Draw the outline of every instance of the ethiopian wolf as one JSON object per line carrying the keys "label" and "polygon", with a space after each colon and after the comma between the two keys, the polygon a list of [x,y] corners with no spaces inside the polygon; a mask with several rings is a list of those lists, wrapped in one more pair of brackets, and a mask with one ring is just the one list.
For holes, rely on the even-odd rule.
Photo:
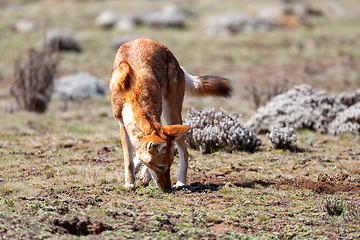
{"label": "ethiopian wolf", "polygon": [[[187,73],[179,64],[174,56],[167,47],[155,41],[144,38],[138,38],[124,44],[118,49],[113,65],[110,86],[110,96],[113,115],[118,121],[120,126],[121,140],[124,152],[125,188],[135,189],[135,172],[143,165],[140,176],[140,183],[146,187],[152,177],[158,187],[165,191],[171,189],[170,170],[174,157],[174,145],[176,144],[179,153],[180,163],[180,168],[176,186],[186,185],[187,179],[188,157],[183,135],[191,127],[182,125],[181,113],[183,100],[185,93],[192,96],[211,96],[230,97],[232,90],[230,84],[227,79],[216,76],[193,76]],[[161,115],[163,111],[167,126],[161,125]],[[135,157],[132,155],[135,149]]]}

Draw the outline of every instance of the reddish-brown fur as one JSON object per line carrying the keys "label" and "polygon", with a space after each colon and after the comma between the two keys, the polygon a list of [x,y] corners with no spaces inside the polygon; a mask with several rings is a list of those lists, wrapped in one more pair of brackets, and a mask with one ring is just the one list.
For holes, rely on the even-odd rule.
{"label": "reddish-brown fur", "polygon": [[[139,38],[122,45],[119,49],[114,61],[110,87],[111,104],[114,117],[119,120],[120,124],[121,139],[124,150],[125,180],[125,187],[134,188],[135,176],[135,168],[132,153],[134,147],[137,159],[146,166],[159,187],[164,190],[171,189],[170,170],[174,155],[174,142],[176,144],[180,154],[180,171],[177,185],[186,184],[187,160],[188,156],[185,146],[183,134],[190,129],[187,125],[183,127],[181,115],[182,104],[185,92],[185,75],[176,59],[167,47],[150,39]],[[231,91],[228,80],[214,76],[206,76],[206,84],[198,83],[193,93],[200,95],[213,95],[228,96]],[[163,109],[165,118],[169,126],[163,126],[160,120]],[[219,85],[216,80],[225,81]],[[200,82],[202,82],[202,77],[198,77]],[[141,184],[147,185],[147,181]]]}

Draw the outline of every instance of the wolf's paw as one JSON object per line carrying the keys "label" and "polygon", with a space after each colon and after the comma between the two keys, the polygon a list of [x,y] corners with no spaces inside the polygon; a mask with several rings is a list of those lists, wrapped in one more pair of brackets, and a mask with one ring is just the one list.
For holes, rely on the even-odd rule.
{"label": "wolf's paw", "polygon": [[140,179],[140,181],[141,185],[145,187],[148,186],[149,183],[151,179],[151,175],[148,170],[146,166],[144,164],[141,170]]}
{"label": "wolf's paw", "polygon": [[177,181],[176,185],[173,187],[177,188],[175,187],[181,187],[186,185],[186,183],[179,181]]}
{"label": "wolf's paw", "polygon": [[133,184],[127,183],[123,186],[126,188],[130,190],[135,190],[135,185]]}

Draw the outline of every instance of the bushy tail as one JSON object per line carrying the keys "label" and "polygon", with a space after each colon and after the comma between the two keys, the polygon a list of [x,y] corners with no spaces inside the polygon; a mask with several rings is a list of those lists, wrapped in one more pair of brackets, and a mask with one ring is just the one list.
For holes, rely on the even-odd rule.
{"label": "bushy tail", "polygon": [[193,76],[188,73],[182,67],[185,77],[185,91],[187,95],[198,97],[205,96],[209,96],[230,97],[232,93],[232,88],[228,79],[217,76],[210,75],[200,76]]}

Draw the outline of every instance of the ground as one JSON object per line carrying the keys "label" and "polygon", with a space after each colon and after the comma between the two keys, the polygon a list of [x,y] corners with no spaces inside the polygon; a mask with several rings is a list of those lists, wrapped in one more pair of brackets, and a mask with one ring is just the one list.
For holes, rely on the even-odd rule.
{"label": "ground", "polygon": [[[48,112],[43,115],[21,112],[5,115],[2,136],[0,151],[2,161],[1,168],[2,175],[1,180],[0,231],[3,238],[64,237],[68,234],[85,235],[101,238],[141,238],[155,236],[169,238],[245,238],[270,237],[282,239],[301,238],[337,238],[356,239],[360,228],[358,221],[349,222],[338,216],[329,216],[321,207],[322,200],[329,195],[345,200],[359,201],[359,149],[357,136],[348,135],[334,137],[306,131],[301,132],[297,151],[273,150],[266,141],[255,153],[237,152],[218,152],[205,156],[197,151],[190,150],[189,186],[174,188],[171,193],[163,193],[152,183],[146,188],[140,186],[133,192],[123,188],[124,180],[122,152],[116,127],[111,125],[112,117],[88,108],[96,101],[91,99],[85,106],[68,111],[65,124],[62,118],[63,112]],[[178,167],[177,156],[172,171],[172,180],[175,184]],[[108,133],[96,130],[108,122]],[[14,117],[21,120],[10,123]],[[62,126],[71,123],[67,128]]]}
{"label": "ground", "polygon": [[[203,155],[198,151],[190,149],[188,185],[163,194],[152,181],[148,187],[138,186],[134,192],[124,188],[123,155],[117,123],[112,117],[109,95],[73,104],[64,112],[58,99],[53,99],[44,115],[18,110],[8,91],[8,84],[13,81],[12,65],[15,56],[42,37],[40,31],[26,34],[14,32],[8,27],[11,21],[20,17],[41,22],[47,20],[48,29],[56,26],[71,28],[84,41],[84,53],[64,53],[58,76],[79,71],[88,71],[108,82],[115,50],[104,46],[106,40],[120,33],[115,30],[103,30],[93,25],[93,21],[102,9],[117,7],[120,11],[161,7],[164,1],[63,1],[45,1],[20,1],[12,7],[4,7],[9,3],[0,4],[0,26],[4,36],[0,41],[0,48],[6,58],[0,58],[0,196],[0,239],[65,239],[74,238],[105,239],[144,238],[171,239],[360,239],[360,218],[347,219],[342,216],[331,216],[321,208],[324,199],[331,197],[347,202],[360,202],[360,155],[359,136],[350,134],[331,136],[307,130],[297,130],[298,140],[295,147],[289,150],[277,150],[272,148],[265,134],[260,136],[263,143],[255,152],[218,152]],[[244,122],[255,112],[253,96],[246,88],[254,83],[260,92],[287,79],[290,87],[295,84],[308,83],[314,88],[327,90],[330,95],[353,91],[360,87],[357,67],[360,61],[359,17],[311,17],[308,24],[292,30],[278,30],[271,32],[258,32],[218,37],[205,36],[202,25],[207,17],[233,8],[236,1],[226,1],[220,6],[211,1],[199,0],[179,4],[196,14],[185,29],[155,29],[140,27],[129,33],[151,37],[167,45],[185,68],[192,74],[216,74],[230,78],[234,87],[234,96],[229,99],[207,98],[202,100],[188,98],[184,104],[184,119],[188,108],[222,107],[229,112],[240,112]],[[171,172],[172,181],[175,185],[178,169],[178,159],[176,155]],[[349,0],[342,3],[345,8],[354,8],[359,2]],[[71,9],[80,8],[80,19]],[[263,1],[254,1],[254,6],[261,5]]]}

